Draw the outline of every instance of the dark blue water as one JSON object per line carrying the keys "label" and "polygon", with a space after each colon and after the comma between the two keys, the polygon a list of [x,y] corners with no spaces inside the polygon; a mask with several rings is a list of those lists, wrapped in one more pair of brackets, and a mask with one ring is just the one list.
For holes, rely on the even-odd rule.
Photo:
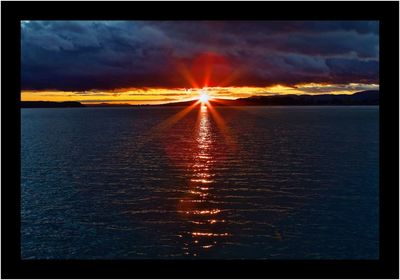
{"label": "dark blue water", "polygon": [[154,258],[338,259],[378,259],[379,157],[379,107],[226,107],[194,109],[160,107],[140,108],[92,108],[22,109],[21,255],[25,259],[121,259]]}

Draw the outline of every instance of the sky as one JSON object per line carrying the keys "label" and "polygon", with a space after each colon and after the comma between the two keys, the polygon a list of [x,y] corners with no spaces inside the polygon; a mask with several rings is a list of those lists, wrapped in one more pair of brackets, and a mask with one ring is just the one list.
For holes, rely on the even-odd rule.
{"label": "sky", "polygon": [[89,104],[100,103],[154,104],[194,99],[198,97],[200,90],[207,91],[211,97],[232,99],[257,95],[296,94],[350,94],[361,90],[379,89],[379,22],[374,21],[182,21],[21,21],[21,101],[78,101]]}

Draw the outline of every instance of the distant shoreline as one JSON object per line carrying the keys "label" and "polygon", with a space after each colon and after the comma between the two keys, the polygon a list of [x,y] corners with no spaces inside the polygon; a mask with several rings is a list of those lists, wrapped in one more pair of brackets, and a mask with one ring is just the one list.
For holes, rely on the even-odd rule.
{"label": "distant shoreline", "polygon": [[[375,106],[379,105],[379,91],[363,91],[348,95],[343,94],[339,95],[328,94],[318,95],[284,95],[262,96],[254,96],[246,98],[241,98],[233,100],[225,99],[213,99],[209,101],[211,105],[216,106],[268,106],[272,107],[281,106]],[[114,104],[110,103],[90,104],[85,104],[75,101],[60,102],[44,101],[21,101],[21,108],[80,108],[103,107],[113,108],[114,107],[180,107],[193,105],[198,100],[190,100],[192,101],[177,102],[161,104],[137,104],[133,105],[129,104]]]}

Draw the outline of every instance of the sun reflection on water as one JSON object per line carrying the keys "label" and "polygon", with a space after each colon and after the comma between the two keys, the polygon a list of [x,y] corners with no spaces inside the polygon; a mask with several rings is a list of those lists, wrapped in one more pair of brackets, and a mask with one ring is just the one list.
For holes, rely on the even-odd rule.
{"label": "sun reflection on water", "polygon": [[225,220],[221,218],[222,210],[218,206],[217,200],[212,191],[215,185],[215,178],[216,174],[213,172],[215,161],[212,153],[213,143],[213,137],[211,128],[210,117],[207,106],[200,106],[198,118],[196,125],[195,144],[193,155],[193,163],[190,171],[192,175],[188,182],[188,189],[185,197],[180,200],[179,204],[180,212],[184,214],[184,218],[190,225],[189,229],[186,233],[187,239],[183,246],[184,254],[190,256],[199,257],[216,246],[222,238],[230,234],[220,229]]}

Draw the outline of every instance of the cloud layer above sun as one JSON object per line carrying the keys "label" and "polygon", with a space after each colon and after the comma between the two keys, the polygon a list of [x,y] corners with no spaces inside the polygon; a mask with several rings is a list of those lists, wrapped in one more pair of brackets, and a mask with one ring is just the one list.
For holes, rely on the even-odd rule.
{"label": "cloud layer above sun", "polygon": [[309,84],[321,89],[325,84],[343,91],[351,84],[368,88],[379,83],[379,26],[377,21],[272,22],[216,21],[207,22],[161,21],[22,21],[21,26],[21,58],[22,90],[29,92],[67,92],[73,94],[117,94],[121,92],[140,93],[140,89],[164,89],[164,100],[174,99],[175,92],[168,91],[207,87],[232,88],[257,88],[267,93],[275,86],[294,88]]}

